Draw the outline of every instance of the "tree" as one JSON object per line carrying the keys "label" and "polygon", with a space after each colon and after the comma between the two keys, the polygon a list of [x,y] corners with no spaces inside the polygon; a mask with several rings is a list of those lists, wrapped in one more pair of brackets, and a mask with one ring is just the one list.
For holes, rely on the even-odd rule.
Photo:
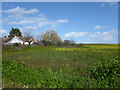
{"label": "tree", "polygon": [[62,42],[62,41],[59,35],[53,30],[49,30],[45,32],[46,33],[41,34],[41,40],[45,42],[47,41],[52,43],[60,45]]}
{"label": "tree", "polygon": [[32,37],[33,36],[31,32],[29,31],[27,31],[23,33],[23,36],[26,37]]}
{"label": "tree", "polygon": [[9,37],[20,36],[22,36],[22,34],[18,28],[12,28],[12,30],[8,33],[10,34]]}
{"label": "tree", "polygon": [[25,38],[26,36],[26,43],[27,41],[29,45],[30,45],[32,41],[30,41],[30,37],[34,37],[33,36],[30,31],[25,32],[23,34]]}
{"label": "tree", "polygon": [[36,38],[38,41],[42,41],[43,39],[43,34],[42,33],[39,35],[38,34]]}

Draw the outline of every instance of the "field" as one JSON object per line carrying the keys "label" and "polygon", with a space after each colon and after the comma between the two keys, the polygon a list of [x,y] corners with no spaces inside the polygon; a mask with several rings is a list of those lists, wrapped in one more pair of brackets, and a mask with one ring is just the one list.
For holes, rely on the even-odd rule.
{"label": "field", "polygon": [[[118,44],[87,44],[77,48],[64,48],[48,46],[47,47],[33,46],[19,50],[11,50],[9,46],[7,46],[3,47],[3,87],[8,88],[12,87],[13,88],[30,88],[30,87],[34,88],[38,87],[39,88],[102,88],[115,87],[120,88],[118,83],[120,83],[118,76],[115,80],[119,80],[114,83],[112,85],[107,82],[109,84],[103,83],[101,80],[102,84],[96,79],[92,77],[91,76],[91,71],[96,65],[100,64],[106,60],[118,60],[115,62],[119,62],[118,51]],[[120,72],[117,72],[117,75],[120,76]]]}

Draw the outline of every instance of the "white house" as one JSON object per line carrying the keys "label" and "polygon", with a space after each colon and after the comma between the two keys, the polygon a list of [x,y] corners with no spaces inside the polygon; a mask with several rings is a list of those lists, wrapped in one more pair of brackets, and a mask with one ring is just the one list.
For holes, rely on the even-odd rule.
{"label": "white house", "polygon": [[4,37],[3,40],[3,44],[6,45],[10,45],[16,43],[24,44],[25,45],[29,44],[29,41],[31,45],[32,44],[36,42],[37,42],[35,38],[33,37],[25,37],[15,36],[13,37],[7,37],[9,38]]}

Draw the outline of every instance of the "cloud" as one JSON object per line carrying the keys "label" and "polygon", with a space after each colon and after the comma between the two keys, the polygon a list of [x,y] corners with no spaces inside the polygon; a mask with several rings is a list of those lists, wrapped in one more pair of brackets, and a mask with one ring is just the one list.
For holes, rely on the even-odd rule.
{"label": "cloud", "polygon": [[46,21],[48,20],[41,22],[37,23],[39,24],[39,28],[40,27],[46,26],[57,27],[57,23],[54,21],[48,21],[50,20]]}
{"label": "cloud", "polygon": [[107,4],[116,8],[118,7],[118,3],[116,2],[110,2]]}
{"label": "cloud", "polygon": [[54,28],[55,29],[58,25],[63,23],[67,23],[69,21],[66,19],[62,19],[52,20],[47,17],[46,16],[44,13],[39,12],[39,10],[37,9],[28,9],[17,7],[15,8],[10,9],[6,10],[3,10],[3,13],[8,13],[5,15],[7,15],[2,21],[4,22],[1,22],[5,25],[7,25],[11,27],[11,26],[14,27],[19,27],[19,28],[23,34],[26,33],[33,33],[31,34],[36,35],[40,33],[36,33],[42,28],[44,28],[44,30],[48,29],[47,30],[50,28],[51,29],[52,27],[52,29]]}
{"label": "cloud", "polygon": [[17,7],[12,9],[2,11],[6,13],[21,14],[29,14],[38,13],[39,11],[39,10],[35,8],[33,9],[27,10],[24,8]]}
{"label": "cloud", "polygon": [[11,21],[7,23],[10,25],[12,24],[13,25],[19,25],[32,24],[36,22],[32,20],[22,20],[20,21]]}
{"label": "cloud", "polygon": [[106,26],[98,25],[93,28],[96,30],[103,29],[108,27],[110,26]]}
{"label": "cloud", "polygon": [[[13,20],[11,17],[10,19],[7,19],[8,22],[7,23],[8,25],[22,25],[22,26],[30,25],[31,26],[31,25],[36,25],[37,27],[44,27],[44,26],[48,26],[48,25],[52,27],[56,27],[58,23],[57,24],[55,20],[50,20],[44,16],[36,16],[36,17],[25,17],[24,15],[23,19],[20,18],[17,18]],[[9,20],[9,21],[8,21]]]}
{"label": "cloud", "polygon": [[71,33],[67,33],[63,36],[68,38],[71,37],[82,37],[86,35],[88,33],[86,32],[69,32]]}
{"label": "cloud", "polygon": [[112,41],[114,39],[114,35],[118,33],[117,32],[116,30],[110,30],[112,31],[104,32],[96,32],[91,34],[91,37],[98,39],[98,41]]}
{"label": "cloud", "polygon": [[85,41],[90,41],[94,42],[92,41],[99,42],[108,42],[115,41],[117,37],[117,32],[118,34],[117,30],[110,30],[112,31],[102,32],[72,32],[64,34],[64,37],[67,38],[79,38],[79,37],[83,39],[85,39]]}
{"label": "cloud", "polygon": [[70,22],[66,19],[60,19],[55,22],[59,23],[66,23]]}
{"label": "cloud", "polygon": [[22,28],[21,29],[22,32],[31,31],[37,30],[37,27],[35,26],[26,26]]}
{"label": "cloud", "polygon": [[39,16],[45,16],[45,14],[43,13],[39,14],[37,15]]}
{"label": "cloud", "polygon": [[104,2],[102,5],[101,3],[101,7],[104,7],[105,6]]}
{"label": "cloud", "polygon": [[111,2],[102,3],[101,6],[101,7],[110,6],[117,8],[118,6],[118,2],[113,2],[109,1]]}
{"label": "cloud", "polygon": [[7,17],[12,18],[21,19],[19,18],[23,19],[24,14],[25,15],[38,14],[39,12],[39,10],[35,8],[27,10],[27,9],[21,7],[18,7],[10,9],[6,10],[3,10],[3,14],[4,13],[12,14]]}
{"label": "cloud", "polygon": [[[39,28],[47,26],[47,28],[49,27],[53,27],[53,28],[58,26],[58,24],[60,24],[70,22],[66,19],[51,20],[50,19],[46,17],[44,13],[40,13],[38,9],[29,9],[27,10],[24,8],[17,7],[12,9],[7,10],[3,10],[5,14],[6,13],[9,13],[7,17],[5,19],[4,17],[3,23],[9,25],[16,25],[25,26],[23,27],[28,26],[34,26],[34,25]],[[36,14],[33,14],[34,13]],[[28,15],[29,14],[31,15]]]}
{"label": "cloud", "polygon": [[25,26],[21,28],[20,27],[20,31],[21,31],[23,36],[30,35],[34,35],[35,33],[38,29],[38,27],[36,26]]}
{"label": "cloud", "polygon": [[8,31],[3,29],[1,30],[0,31],[0,36],[4,36],[4,35],[8,34]]}

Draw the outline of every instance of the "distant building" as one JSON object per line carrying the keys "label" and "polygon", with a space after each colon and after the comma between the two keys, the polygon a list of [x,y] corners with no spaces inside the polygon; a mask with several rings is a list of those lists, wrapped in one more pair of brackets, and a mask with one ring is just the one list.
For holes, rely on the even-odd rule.
{"label": "distant building", "polygon": [[64,42],[62,43],[69,44],[70,44],[70,40],[64,40]]}
{"label": "distant building", "polygon": [[11,45],[15,43],[18,43],[26,45],[36,43],[38,41],[33,37],[19,37],[21,36],[8,37],[4,36],[4,38],[2,38],[2,43],[5,45]]}

